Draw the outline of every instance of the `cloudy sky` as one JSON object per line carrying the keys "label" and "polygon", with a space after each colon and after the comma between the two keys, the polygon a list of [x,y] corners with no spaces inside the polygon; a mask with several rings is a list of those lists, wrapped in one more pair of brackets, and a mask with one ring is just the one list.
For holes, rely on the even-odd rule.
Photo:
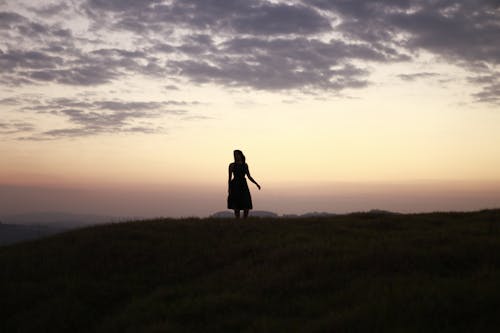
{"label": "cloudy sky", "polygon": [[311,210],[344,211],[377,208],[410,211],[487,208],[500,202],[500,2],[496,0],[393,0],[377,1],[335,0],[288,1],[214,0],[122,0],[20,1],[0,0],[0,195],[5,213],[44,209],[121,215],[205,215],[225,208],[227,169],[234,148],[245,151],[253,175],[263,186],[262,192],[253,191],[255,208],[294,213]]}

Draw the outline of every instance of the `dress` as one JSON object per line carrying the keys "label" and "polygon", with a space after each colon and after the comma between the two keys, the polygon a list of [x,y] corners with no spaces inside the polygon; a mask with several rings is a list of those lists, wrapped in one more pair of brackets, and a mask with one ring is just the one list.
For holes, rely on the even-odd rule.
{"label": "dress", "polygon": [[251,197],[247,182],[245,176],[248,171],[248,164],[234,163],[232,165],[233,178],[229,184],[229,193],[228,197],[227,204],[228,209],[236,209],[240,210],[253,209]]}

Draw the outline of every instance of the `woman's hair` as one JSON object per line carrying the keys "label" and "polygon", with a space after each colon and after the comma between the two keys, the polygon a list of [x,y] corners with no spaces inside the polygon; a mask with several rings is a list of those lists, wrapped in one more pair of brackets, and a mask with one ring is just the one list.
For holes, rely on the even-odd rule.
{"label": "woman's hair", "polygon": [[233,155],[234,153],[235,163],[236,161],[236,156],[239,155],[241,157],[242,163],[246,163],[246,159],[245,156],[241,150],[234,150]]}

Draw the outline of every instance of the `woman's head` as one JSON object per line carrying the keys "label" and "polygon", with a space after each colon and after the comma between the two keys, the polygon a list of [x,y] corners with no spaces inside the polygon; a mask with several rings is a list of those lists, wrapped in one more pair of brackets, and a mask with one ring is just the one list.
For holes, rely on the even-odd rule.
{"label": "woman's head", "polygon": [[238,163],[245,163],[246,158],[241,150],[234,150],[233,153],[234,157],[234,161]]}

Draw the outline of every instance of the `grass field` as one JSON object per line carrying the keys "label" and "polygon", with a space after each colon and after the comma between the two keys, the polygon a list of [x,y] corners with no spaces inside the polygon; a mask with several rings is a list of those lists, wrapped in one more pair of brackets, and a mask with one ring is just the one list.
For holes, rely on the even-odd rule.
{"label": "grass field", "polygon": [[498,332],[500,325],[500,209],[468,213],[441,213],[406,215],[354,214],[323,218],[293,219],[250,219],[246,221],[207,219],[162,219],[115,224],[85,228],[39,240],[0,248],[0,332],[371,332]]}

